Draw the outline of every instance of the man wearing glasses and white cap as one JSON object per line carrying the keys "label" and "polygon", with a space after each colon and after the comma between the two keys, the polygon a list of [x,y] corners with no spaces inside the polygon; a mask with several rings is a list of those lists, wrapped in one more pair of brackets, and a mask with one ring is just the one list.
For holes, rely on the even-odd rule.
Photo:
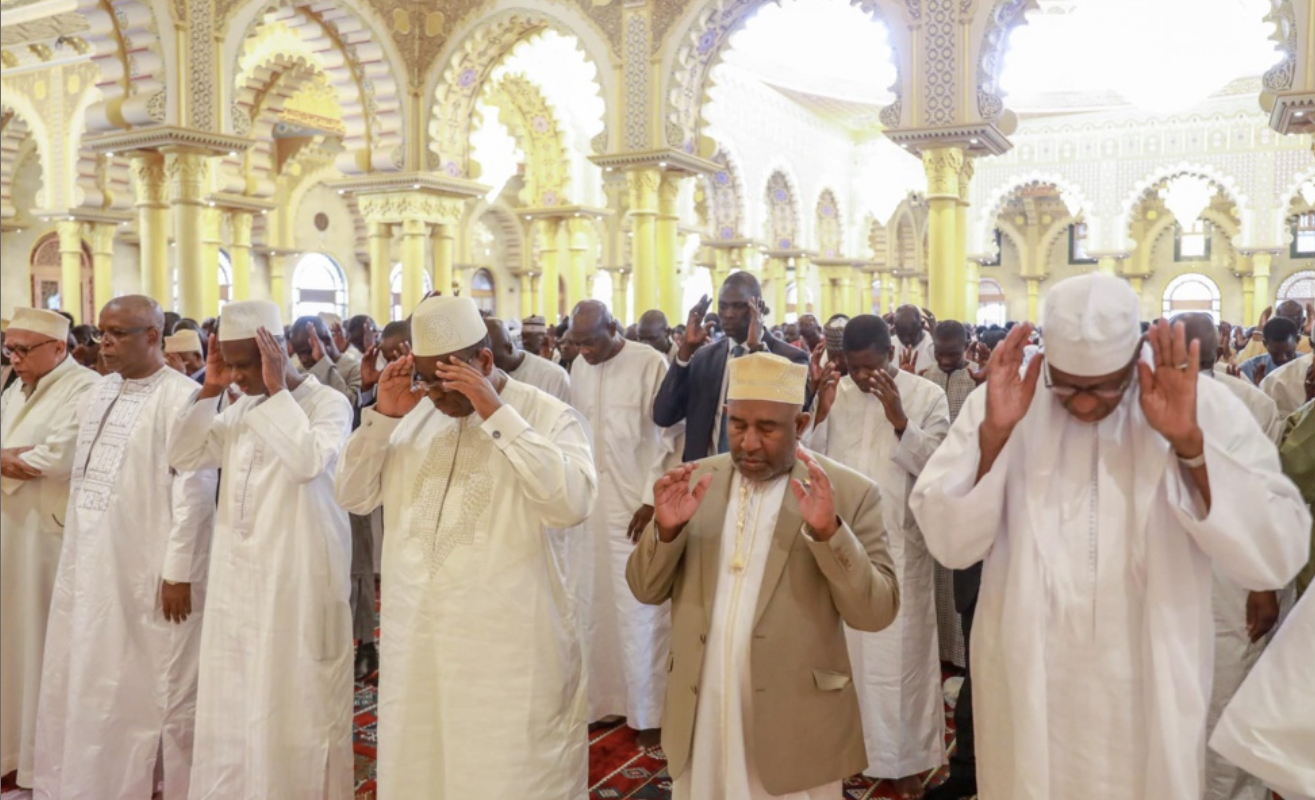
{"label": "man wearing glasses and white cap", "polygon": [[910,501],[934,557],[955,570],[985,560],[970,649],[977,733],[978,795],[982,800],[1063,800],[1194,798],[1202,796],[1205,726],[1213,653],[1212,566],[1249,591],[1275,590],[1287,584],[1306,561],[1310,518],[1296,487],[1281,473],[1276,449],[1238,399],[1214,381],[1198,379],[1200,342],[1188,343],[1183,324],[1156,323],[1142,347],[1137,294],[1112,275],[1089,274],[1061,281],[1049,293],[1043,318],[1045,353],[1020,369],[1031,324],[1018,325],[992,356],[986,388],[970,396],[941,448],[930,458]]}
{"label": "man wearing glasses and white cap", "polygon": [[68,501],[78,426],[78,409],[83,395],[101,377],[70,358],[67,346],[69,322],[63,315],[42,309],[19,308],[5,333],[4,352],[19,378],[4,393],[0,403],[0,494],[0,647],[0,776],[16,770],[20,787],[32,787],[39,685],[50,604],[61,550],[62,525]]}

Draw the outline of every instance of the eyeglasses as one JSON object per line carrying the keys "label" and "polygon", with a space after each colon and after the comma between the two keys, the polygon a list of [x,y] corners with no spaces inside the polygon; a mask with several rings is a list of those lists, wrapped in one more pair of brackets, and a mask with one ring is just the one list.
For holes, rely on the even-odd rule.
{"label": "eyeglasses", "polygon": [[143,332],[152,328],[154,326],[140,326],[135,328],[119,329],[113,328],[94,332],[91,337],[92,341],[99,344],[105,340],[109,339],[117,341]]}
{"label": "eyeglasses", "polygon": [[[432,393],[437,391],[442,392],[447,391],[442,388],[443,379],[437,376],[431,379],[427,378],[417,371],[413,371],[412,380],[413,388],[418,388],[427,393]],[[462,362],[472,366],[479,356],[478,355]]]}
{"label": "eyeglasses", "polygon": [[32,346],[14,345],[10,345],[6,344],[3,348],[3,354],[8,358],[12,359],[17,358],[21,360],[28,358],[31,353],[40,347],[57,342],[59,340],[51,339]]}
{"label": "eyeglasses", "polygon": [[1046,388],[1052,392],[1062,401],[1066,401],[1080,394],[1089,394],[1099,399],[1111,401],[1120,399],[1131,384],[1136,370],[1128,370],[1126,375],[1117,388],[1093,387],[1078,387],[1054,384],[1049,364],[1047,360],[1043,365],[1043,370]]}

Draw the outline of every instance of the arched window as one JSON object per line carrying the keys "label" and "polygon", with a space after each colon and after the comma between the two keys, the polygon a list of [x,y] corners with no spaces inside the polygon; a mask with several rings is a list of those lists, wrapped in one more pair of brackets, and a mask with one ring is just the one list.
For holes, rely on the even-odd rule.
{"label": "arched window", "polygon": [[[402,263],[396,263],[390,274],[390,291],[391,295],[390,314],[390,320],[395,321],[403,319],[404,315],[402,309]],[[426,294],[433,290],[432,278],[426,270],[423,274],[423,285]]]}
{"label": "arched window", "polygon": [[1175,261],[1189,261],[1209,259],[1211,254],[1211,228],[1209,223],[1203,220],[1197,219],[1192,224],[1189,230],[1180,225],[1175,226]]}
{"label": "arched window", "polygon": [[221,310],[231,299],[232,285],[232,269],[231,260],[227,252],[221,249],[219,253],[218,275],[219,293],[218,305]]}
{"label": "arched window", "polygon": [[32,251],[30,258],[31,292],[32,303],[34,307],[52,310],[66,310],[75,315],[80,323],[96,324],[98,309],[94,308],[94,287],[91,252],[86,242],[82,242],[82,271],[81,289],[83,309],[64,309],[62,294],[62,256],[60,252],[58,234],[51,232],[40,239]]}
{"label": "arched window", "polygon": [[471,279],[470,295],[481,311],[486,312],[491,315],[496,315],[496,285],[494,277],[488,269],[481,268],[474,272]]}
{"label": "arched window", "polygon": [[293,296],[293,317],[312,316],[322,312],[331,312],[343,317],[347,316],[346,276],[336,261],[323,253],[309,253],[299,260],[293,272],[292,288]]}
{"label": "arched window", "polygon": [[1004,326],[1007,320],[1007,308],[1006,299],[1002,286],[994,279],[987,278],[980,280],[978,293],[979,303],[976,316],[976,324],[985,326],[994,325]]}
{"label": "arched window", "polygon": [[1212,279],[1204,275],[1196,273],[1187,273],[1174,278],[1167,286],[1164,292],[1162,309],[1164,318],[1172,318],[1181,313],[1192,311],[1208,313],[1217,323],[1220,317],[1220,289]]}
{"label": "arched window", "polygon": [[1288,277],[1280,286],[1277,297],[1279,301],[1292,300],[1299,302],[1304,306],[1308,303],[1315,303],[1315,270],[1302,270]]}

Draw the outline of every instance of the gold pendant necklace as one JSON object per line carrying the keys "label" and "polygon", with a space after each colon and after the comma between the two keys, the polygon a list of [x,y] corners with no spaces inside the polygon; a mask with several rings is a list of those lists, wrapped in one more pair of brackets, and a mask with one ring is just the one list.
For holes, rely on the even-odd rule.
{"label": "gold pendant necklace", "polygon": [[[742,550],[750,496],[758,494],[757,485],[741,477],[736,524],[736,544],[731,566],[734,573],[740,575],[745,573],[747,566],[747,554]],[[755,507],[753,525],[753,532],[749,545],[751,551],[757,532],[757,523],[761,507],[761,501]]]}

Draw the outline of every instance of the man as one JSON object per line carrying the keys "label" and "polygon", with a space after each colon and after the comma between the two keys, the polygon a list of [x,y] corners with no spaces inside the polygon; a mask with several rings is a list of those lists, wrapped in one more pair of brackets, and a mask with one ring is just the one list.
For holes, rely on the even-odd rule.
{"label": "man", "polygon": [[[112,373],[84,395],[68,508],[47,636],[37,731],[36,796],[54,798],[151,798],[159,771],[163,777],[163,798],[183,800],[188,796],[201,624],[217,478],[212,469],[188,474],[170,470],[165,445],[173,424],[197,390],[196,382],[166,365],[161,346],[164,313],[153,299],[137,295],[115,298],[100,311],[101,352]],[[106,680],[106,657],[116,653],[112,680]]]}
{"label": "man", "polygon": [[655,486],[655,515],[630,557],[626,577],[637,599],[652,605],[672,600],[673,630],[661,740],[673,779],[673,800],[721,799],[758,800],[784,795],[797,800],[832,800],[841,794],[840,782],[865,766],[863,731],[842,625],[873,632],[890,625],[900,607],[899,592],[883,530],[878,489],[867,479],[830,459],[810,456],[797,442],[811,421],[803,410],[807,367],[780,356],[761,352],[731,361],[727,404],[731,441],[729,453],[671,470]]}
{"label": "man", "polygon": [[347,351],[350,346],[341,316],[335,313],[321,311],[317,315],[325,324],[328,329],[335,348],[341,353]]}
{"label": "man", "polygon": [[[1259,325],[1251,330],[1245,344],[1237,355],[1235,361],[1239,365],[1266,352],[1263,335],[1263,328],[1273,318],[1285,318],[1291,320],[1297,327],[1300,335],[1305,335],[1311,332],[1308,326],[1307,311],[1297,300],[1284,300],[1275,307],[1267,308],[1262,312]],[[1311,341],[1307,338],[1301,338],[1298,343],[1297,350],[1299,354],[1307,354],[1312,352]]]}
{"label": "man", "polygon": [[533,315],[522,319],[521,338],[521,346],[525,352],[555,361],[557,355],[547,353],[551,348],[547,347],[548,331],[545,318],[539,315]]}
{"label": "man", "polygon": [[196,383],[204,383],[205,371],[205,357],[203,344],[197,332],[189,329],[179,329],[177,333],[164,337],[164,356],[166,364],[178,372],[189,377]]}
{"label": "man", "polygon": [[[1298,486],[1308,505],[1315,509],[1315,364],[1307,369],[1305,386],[1306,403],[1286,419],[1279,456],[1285,472]],[[1298,576],[1296,583],[1297,593],[1305,593],[1315,576],[1315,524],[1311,531],[1313,556]]]}
{"label": "man", "polygon": [[555,344],[555,351],[557,355],[557,362],[569,375],[573,364],[578,356],[578,349],[574,343],[566,340],[566,335],[571,321],[567,318],[556,326],[552,340]]}
{"label": "man", "polygon": [[590,546],[585,561],[593,566],[585,577],[589,636],[584,643],[587,650],[591,721],[622,714],[631,728],[643,732],[655,745],[660,724],[671,614],[668,606],[646,606],[637,602],[625,582],[625,566],[635,539],[653,515],[651,489],[654,477],[663,475],[662,460],[675,446],[663,436],[675,428],[661,429],[653,422],[652,408],[668,368],[664,355],[645,345],[627,346],[606,306],[592,299],[576,305],[567,337],[577,345],[581,354],[573,373],[571,405],[583,415],[593,433],[593,451],[599,480],[597,505],[583,529]]}
{"label": "man", "polygon": [[[1267,374],[1260,385],[1262,390],[1275,401],[1280,415],[1285,418],[1296,411],[1305,401],[1305,387],[1307,376],[1315,362],[1315,357],[1308,353]],[[1315,339],[1315,334],[1310,338]]]}
{"label": "man", "polygon": [[[1142,361],[1138,296],[1119,278],[1093,273],[1061,281],[1050,290],[1043,319],[1046,350],[1022,372],[1023,351],[1033,326],[1020,323],[993,355],[985,390],[970,396],[945,442],[925,467],[910,501],[933,556],[952,569],[985,560],[971,646],[980,800],[1200,798],[1211,645],[1211,562],[1248,591],[1275,590],[1289,582],[1306,557],[1309,516],[1294,486],[1279,472],[1276,450],[1227,389],[1199,377],[1199,342],[1188,346],[1182,326],[1159,322],[1149,333],[1152,362]],[[1043,370],[1046,390],[1036,391]]]}
{"label": "man", "polygon": [[782,339],[798,349],[803,349],[803,342],[799,330],[799,325],[796,323],[785,323],[782,327]]}
{"label": "man", "polygon": [[723,411],[730,361],[752,352],[768,352],[780,355],[795,363],[807,365],[809,355],[765,334],[762,319],[767,312],[762,300],[760,284],[750,272],[736,272],[722,284],[718,299],[719,317],[726,334],[724,342],[710,343],[710,332],[704,321],[710,299],[705,295],[691,311],[675,362],[671,365],[654,405],[654,421],[662,427],[671,427],[683,421],[687,422],[683,461],[693,461],[729,451],[729,437]]}
{"label": "man", "polygon": [[804,314],[798,319],[799,335],[804,345],[799,348],[811,353],[823,340],[822,330],[818,319],[812,314]]}
{"label": "man", "polygon": [[359,408],[362,409],[374,403],[378,381],[384,368],[390,363],[409,353],[409,320],[387,322],[375,344],[363,354],[361,371],[362,377],[361,392],[359,398]]}
{"label": "man", "polygon": [[[1228,579],[1217,566],[1213,571],[1214,663],[1212,690],[1206,721],[1207,736],[1213,730],[1220,715],[1269,642],[1269,635],[1280,617],[1280,605],[1291,607],[1292,591],[1250,592]],[[1282,434],[1282,420],[1273,401],[1249,382],[1217,371],[1219,329],[1209,314],[1194,312],[1180,315],[1188,342],[1199,342],[1201,374],[1222,384],[1240,400],[1268,438],[1277,445]],[[1267,800],[1266,792],[1258,780],[1211,752],[1206,753],[1205,800]]]}
{"label": "man", "polygon": [[[202,634],[190,800],[225,800],[236,797],[295,798],[312,791],[316,799],[341,800],[352,797],[352,650],[348,574],[351,537],[346,514],[333,499],[333,473],[351,424],[352,409],[342,394],[308,375],[299,375],[273,331],[283,330],[277,305],[268,301],[240,301],[223,306],[217,338],[211,338],[205,384],[173,429],[168,448],[170,465],[181,471],[222,468],[223,476],[212,546],[205,625]],[[229,383],[237,383],[244,395],[220,414],[216,401]]]}
{"label": "man", "polygon": [[829,457],[874,481],[880,491],[882,516],[901,593],[902,612],[891,626],[878,633],[847,632],[848,649],[856,680],[868,758],[864,773],[872,777],[894,780],[896,792],[905,799],[922,796],[920,773],[939,768],[944,760],[944,719],[932,560],[915,519],[908,508],[908,497],[920,472],[951,427],[945,393],[934,383],[893,366],[894,349],[886,322],[873,314],[851,318],[844,331],[843,350],[850,374],[837,382],[833,366],[819,391],[816,428],[807,442],[811,450]]}
{"label": "man", "polygon": [[645,312],[640,318],[637,328],[638,341],[648,345],[666,357],[669,364],[673,362],[679,354],[679,345],[673,341],[667,317],[661,310],[652,309]]}
{"label": "man", "polygon": [[845,328],[850,320],[849,316],[841,314],[835,314],[827,321],[824,331],[825,352],[821,364],[835,364],[838,377],[843,377],[849,373],[845,358],[843,342]]}
{"label": "man", "polygon": [[77,410],[83,396],[101,376],[72,360],[67,347],[69,324],[64,316],[44,309],[18,308],[5,336],[5,350],[19,379],[0,397],[0,492],[4,493],[0,509],[0,651],[4,660],[0,675],[0,776],[17,770],[17,784],[24,788],[33,786],[34,746],[41,674],[50,605],[58,563],[78,427]]}
{"label": "man", "polygon": [[533,353],[517,349],[503,321],[492,317],[484,319],[497,367],[515,380],[535,387],[565,402],[571,402],[571,381],[566,369]]}
{"label": "man", "polygon": [[350,359],[339,350],[327,325],[321,317],[304,316],[297,319],[291,326],[288,340],[289,348],[298,361],[302,371],[315,377],[318,382],[341,392],[353,408],[358,407],[360,388],[360,358]]}
{"label": "man", "polygon": [[1263,335],[1266,352],[1242,363],[1239,369],[1243,376],[1258,386],[1265,375],[1279,368],[1298,357],[1297,348],[1300,332],[1296,323],[1286,317],[1274,317],[1264,326]]}
{"label": "man", "polygon": [[905,304],[895,310],[893,327],[900,344],[898,355],[898,364],[900,368],[917,374],[935,363],[933,339],[929,332],[936,323],[928,316],[924,318],[924,311],[913,305]]}
{"label": "man", "polygon": [[350,511],[364,515],[382,503],[386,519],[381,656],[378,781],[380,797],[449,800],[530,795],[555,800],[585,800],[587,792],[586,696],[576,627],[545,529],[575,527],[591,513],[596,493],[596,478],[585,423],[568,405],[531,386],[511,380],[496,367],[484,320],[470,297],[433,296],[419,303],[412,319],[413,353],[386,367],[375,404],[349,442],[337,474],[338,500]]}
{"label": "man", "polygon": [[362,356],[373,347],[379,336],[380,331],[372,318],[364,314],[354,316],[347,321],[345,328],[345,332],[349,346],[347,349],[354,351],[356,356]]}
{"label": "man", "polygon": [[95,371],[100,349],[98,331],[93,325],[82,324],[73,326],[70,332],[76,345],[70,353],[76,362]]}

